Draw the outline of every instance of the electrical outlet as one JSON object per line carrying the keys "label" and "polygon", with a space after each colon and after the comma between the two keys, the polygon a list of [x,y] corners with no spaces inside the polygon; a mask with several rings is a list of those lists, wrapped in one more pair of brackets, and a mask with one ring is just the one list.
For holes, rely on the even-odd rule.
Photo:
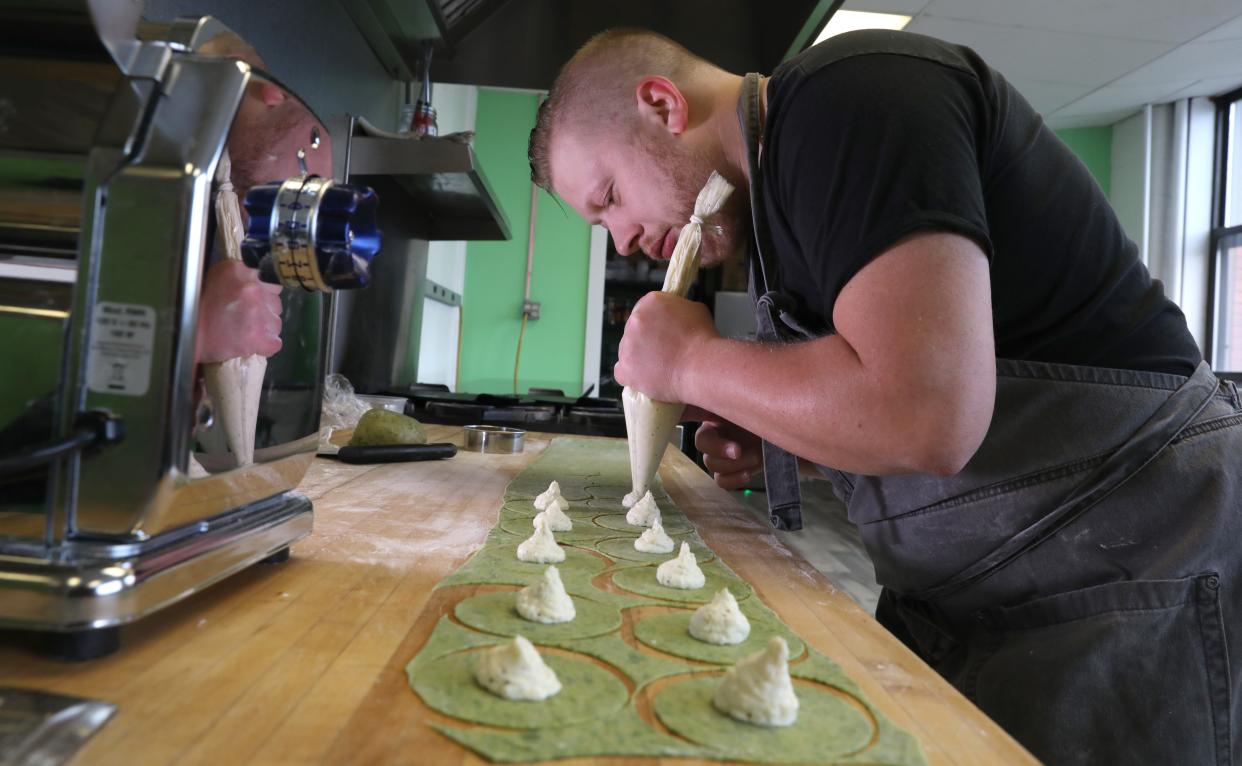
{"label": "electrical outlet", "polygon": [[540,317],[541,302],[526,300],[523,305],[523,316],[527,317],[530,320],[538,320]]}

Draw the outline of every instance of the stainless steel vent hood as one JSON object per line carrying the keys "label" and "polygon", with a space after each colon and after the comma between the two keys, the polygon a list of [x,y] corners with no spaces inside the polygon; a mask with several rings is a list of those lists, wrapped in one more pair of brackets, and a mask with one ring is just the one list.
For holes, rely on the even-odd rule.
{"label": "stainless steel vent hood", "polygon": [[426,40],[435,44],[434,79],[439,82],[544,90],[548,89],[561,65],[591,36],[610,27],[637,26],[659,31],[726,69],[739,73],[750,71],[770,72],[782,60],[805,47],[843,0],[506,0],[341,0],[383,64],[397,79],[418,80],[419,51]]}

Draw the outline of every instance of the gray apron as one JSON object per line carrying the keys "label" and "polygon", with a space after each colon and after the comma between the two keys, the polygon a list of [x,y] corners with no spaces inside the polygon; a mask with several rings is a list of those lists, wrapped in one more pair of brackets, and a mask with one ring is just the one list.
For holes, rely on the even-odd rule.
{"label": "gray apron", "polygon": [[[1241,761],[1242,634],[1242,404],[1232,383],[1218,381],[1205,362],[1191,376],[997,359],[996,405],[987,436],[967,466],[955,476],[910,475],[873,477],[822,469],[850,510],[884,587],[876,615],[880,622],[1043,761],[1056,764],[1229,764]],[[756,227],[750,274],[761,340],[777,342],[810,337],[779,288],[758,173],[758,75],[747,75],[738,111],[751,154],[751,205]],[[766,476],[775,518],[793,529],[801,524],[786,518],[798,505],[796,465],[789,456],[765,445]]]}

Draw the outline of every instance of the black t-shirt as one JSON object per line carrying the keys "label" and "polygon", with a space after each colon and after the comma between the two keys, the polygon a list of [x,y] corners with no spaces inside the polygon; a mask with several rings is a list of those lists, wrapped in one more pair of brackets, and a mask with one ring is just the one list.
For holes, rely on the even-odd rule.
{"label": "black t-shirt", "polygon": [[953,231],[975,240],[989,258],[996,355],[1005,358],[1190,374],[1202,358],[1179,309],[1150,277],[1104,195],[1087,170],[1016,90],[970,50],[911,33],[867,31],[834,37],[779,66],[769,82],[762,168],[768,217],[782,290],[798,300],[804,324],[830,331],[833,306],[843,286],[872,259],[914,231]]}

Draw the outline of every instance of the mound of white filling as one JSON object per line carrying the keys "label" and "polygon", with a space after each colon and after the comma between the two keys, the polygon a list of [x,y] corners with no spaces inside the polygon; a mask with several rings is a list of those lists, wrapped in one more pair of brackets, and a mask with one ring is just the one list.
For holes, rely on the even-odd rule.
{"label": "mound of white filling", "polygon": [[651,527],[653,522],[661,518],[661,513],[650,491],[643,495],[641,499],[630,508],[626,515],[626,520],[628,524],[636,526]]}
{"label": "mound of white filling", "polygon": [[557,532],[567,532],[572,530],[573,526],[572,520],[566,515],[558,504],[554,502],[549,504],[547,508],[539,513],[535,518],[542,518],[550,531]]}
{"label": "mound of white filling", "polygon": [[496,695],[511,700],[543,700],[559,692],[562,686],[554,671],[544,663],[536,648],[524,636],[518,635],[513,641],[490,648],[482,653],[475,667],[475,679],[481,686]]}
{"label": "mound of white filling", "polygon": [[569,505],[562,495],[558,481],[553,480],[545,491],[536,497],[533,502],[533,506],[538,510],[546,510],[550,505],[559,506],[559,510],[564,511],[568,509]]}
{"label": "mound of white filling", "polygon": [[622,506],[628,509],[633,507],[640,499],[640,495],[635,491],[628,492],[623,498],[622,501]]}
{"label": "mound of white filling", "polygon": [[534,519],[534,526],[535,530],[531,537],[519,544],[517,548],[517,557],[520,561],[532,563],[558,563],[564,561],[566,556],[565,552],[556,542],[551,532],[541,514]]}
{"label": "mound of white filling", "polygon": [[690,615],[690,635],[705,643],[725,645],[740,644],[750,635],[750,622],[737,606],[737,601],[727,588],[721,588],[709,602],[694,610],[694,614]]}
{"label": "mound of white filling", "polygon": [[650,527],[643,532],[634,542],[634,547],[637,551],[647,553],[668,553],[674,551],[674,541],[664,530],[660,519],[656,517]]}
{"label": "mound of white filling", "polygon": [[682,542],[678,556],[659,565],[656,576],[658,582],[667,587],[682,589],[695,589],[703,587],[705,583],[705,576],[697,564],[697,561],[687,542]]}
{"label": "mound of white filling", "polygon": [[521,617],[529,621],[547,624],[569,622],[575,618],[575,607],[560,578],[559,572],[555,566],[548,566],[541,580],[517,591],[515,609]]}
{"label": "mound of white filling", "polygon": [[742,660],[729,670],[714,695],[713,704],[719,711],[740,721],[768,727],[790,726],[795,722],[799,705],[788,670],[788,647],[784,639],[778,636],[772,638],[766,648]]}

